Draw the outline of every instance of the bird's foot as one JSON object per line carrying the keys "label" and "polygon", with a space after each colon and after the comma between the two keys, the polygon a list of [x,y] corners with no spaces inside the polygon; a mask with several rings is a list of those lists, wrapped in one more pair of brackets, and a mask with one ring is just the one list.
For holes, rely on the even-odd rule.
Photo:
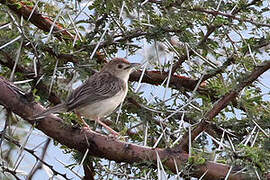
{"label": "bird's foot", "polygon": [[118,133],[117,134],[113,133],[115,134],[112,133],[108,135],[108,137],[112,137],[111,138],[123,141],[127,141],[128,140],[128,136],[122,136],[122,135]]}
{"label": "bird's foot", "polygon": [[110,131],[111,135],[115,136],[116,137],[122,136],[120,135],[121,134],[117,132],[113,130],[114,131]]}
{"label": "bird's foot", "polygon": [[128,140],[128,136],[119,136],[118,138],[119,140],[127,142]]}
{"label": "bird's foot", "polygon": [[109,137],[116,138],[120,137],[121,135],[115,131],[114,132],[110,132],[110,134],[108,134]]}
{"label": "bird's foot", "polygon": [[94,132],[88,125],[84,124],[85,125],[81,127],[81,133],[86,132]]}

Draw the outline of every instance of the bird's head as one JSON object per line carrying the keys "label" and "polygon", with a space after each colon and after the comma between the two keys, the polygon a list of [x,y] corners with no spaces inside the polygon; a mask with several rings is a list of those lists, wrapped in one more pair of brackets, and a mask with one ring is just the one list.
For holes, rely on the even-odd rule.
{"label": "bird's head", "polygon": [[131,63],[126,60],[127,59],[121,58],[116,58],[105,64],[101,71],[105,71],[109,72],[113,75],[125,81],[129,80],[128,79],[130,74],[134,68],[140,65],[139,63]]}

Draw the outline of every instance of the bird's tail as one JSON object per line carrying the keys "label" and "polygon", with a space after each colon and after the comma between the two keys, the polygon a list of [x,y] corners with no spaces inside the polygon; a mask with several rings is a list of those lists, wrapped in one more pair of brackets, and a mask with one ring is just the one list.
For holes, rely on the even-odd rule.
{"label": "bird's tail", "polygon": [[65,104],[64,103],[60,103],[62,104],[59,104],[53,107],[49,108],[42,112],[31,117],[31,119],[39,119],[44,117],[48,115],[53,113],[57,113],[66,112],[67,110],[67,108]]}

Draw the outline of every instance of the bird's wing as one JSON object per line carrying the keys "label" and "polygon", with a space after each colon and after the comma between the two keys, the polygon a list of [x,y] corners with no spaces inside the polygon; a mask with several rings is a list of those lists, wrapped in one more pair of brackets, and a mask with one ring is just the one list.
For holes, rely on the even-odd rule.
{"label": "bird's wing", "polygon": [[124,89],[125,84],[124,81],[118,78],[107,72],[103,72],[101,73],[97,73],[92,76],[83,84],[73,91],[69,97],[68,98],[67,103],[68,111],[74,110],[75,109],[81,106],[88,105],[96,102],[102,100],[109,98],[113,96],[119,92]]}

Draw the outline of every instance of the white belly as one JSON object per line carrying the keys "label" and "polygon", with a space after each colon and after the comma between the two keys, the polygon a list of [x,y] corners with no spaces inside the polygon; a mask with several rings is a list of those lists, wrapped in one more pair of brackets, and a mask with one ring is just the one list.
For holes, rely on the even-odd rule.
{"label": "white belly", "polygon": [[113,97],[108,99],[102,100],[93,104],[87,106],[81,107],[83,108],[76,109],[76,113],[77,112],[84,117],[89,119],[90,120],[94,120],[98,118],[101,118],[110,114],[119,106],[121,102],[123,102],[126,96],[127,92],[128,91],[121,91],[118,93]]}

